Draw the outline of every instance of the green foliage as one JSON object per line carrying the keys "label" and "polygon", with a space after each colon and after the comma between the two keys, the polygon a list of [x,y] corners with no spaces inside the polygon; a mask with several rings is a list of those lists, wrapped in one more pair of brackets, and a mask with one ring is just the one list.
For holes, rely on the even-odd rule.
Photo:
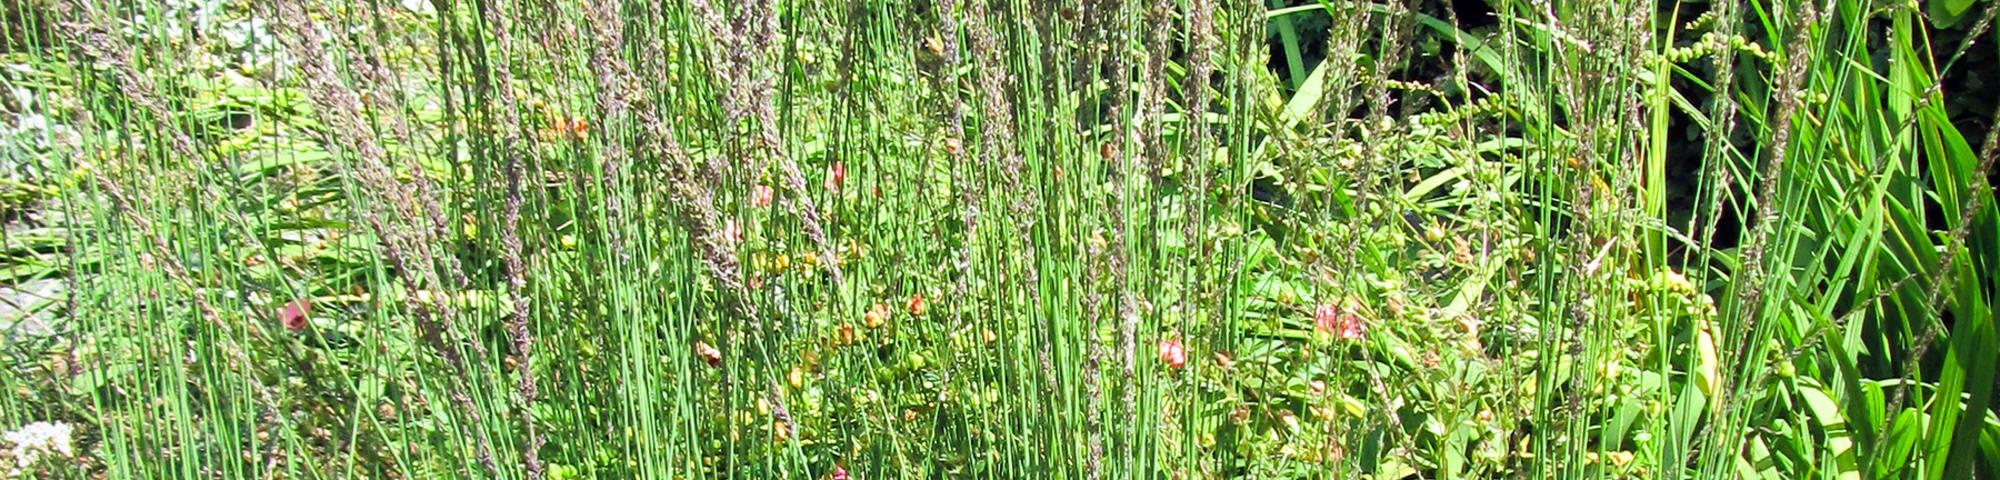
{"label": "green foliage", "polygon": [[1993,301],[2000,283],[2000,206],[1991,200],[1994,131],[1976,144],[1950,76],[1991,31],[1997,2],[1483,2],[1302,3],[1182,1],[684,2],[440,0],[397,3],[27,0],[6,2],[0,205],[6,248],[0,321],[0,431],[46,422],[75,426],[71,450],[22,465],[0,456],[0,478],[835,478],[1502,478],[1988,478],[2000,475]]}

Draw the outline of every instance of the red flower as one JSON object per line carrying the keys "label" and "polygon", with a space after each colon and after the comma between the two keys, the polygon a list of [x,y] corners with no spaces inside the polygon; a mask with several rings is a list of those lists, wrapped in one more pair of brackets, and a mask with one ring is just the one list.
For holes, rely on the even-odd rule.
{"label": "red flower", "polygon": [[1159,348],[1159,353],[1161,361],[1176,369],[1183,367],[1185,363],[1185,352],[1182,343],[1177,339],[1169,339],[1163,340]]}
{"label": "red flower", "polygon": [[846,471],[840,466],[836,465],[833,474],[831,478],[833,480],[849,480]]}
{"label": "red flower", "polygon": [[845,171],[844,164],[840,162],[833,162],[829,168],[829,171],[824,183],[825,188],[830,191],[838,190],[838,189],[844,181],[846,175]]}
{"label": "red flower", "polygon": [[307,326],[309,322],[310,308],[310,302],[306,299],[302,299],[286,303],[278,314],[285,328],[292,330],[298,330]]}

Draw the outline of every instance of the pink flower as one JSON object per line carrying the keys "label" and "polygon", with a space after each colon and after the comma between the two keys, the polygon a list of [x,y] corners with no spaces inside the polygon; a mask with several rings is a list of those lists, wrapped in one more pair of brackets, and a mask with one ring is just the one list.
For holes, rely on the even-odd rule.
{"label": "pink flower", "polygon": [[1317,331],[1326,332],[1330,332],[1336,329],[1337,318],[1339,314],[1338,308],[1331,304],[1321,304],[1315,310],[1313,315],[1315,328]]}
{"label": "pink flower", "polygon": [[743,232],[736,222],[733,220],[726,220],[722,232],[723,240],[733,245],[742,242],[743,238]]}
{"label": "pink flower", "polygon": [[758,185],[752,196],[753,205],[757,207],[766,207],[770,205],[774,198],[774,191],[769,185]]}
{"label": "pink flower", "polygon": [[286,303],[278,314],[285,328],[292,330],[298,330],[307,326],[309,322],[310,306],[309,299],[302,299]]}
{"label": "pink flower", "polygon": [[831,480],[848,480],[848,476],[845,470],[836,464]]}
{"label": "pink flower", "polygon": [[1185,363],[1185,352],[1182,343],[1177,339],[1169,339],[1163,340],[1159,348],[1159,353],[1161,361],[1176,369],[1183,367]]}
{"label": "pink flower", "polygon": [[1337,307],[1331,304],[1322,304],[1315,309],[1314,316],[1315,331],[1334,334],[1335,338],[1343,340],[1358,340],[1363,338],[1365,331],[1361,318],[1349,309]]}
{"label": "pink flower", "polygon": [[1337,337],[1344,340],[1359,340],[1363,338],[1365,331],[1365,327],[1359,317],[1349,312],[1343,312],[1340,317],[1340,327],[1337,333]]}
{"label": "pink flower", "polygon": [[829,171],[824,183],[825,188],[830,191],[834,191],[838,189],[844,181],[846,174],[844,164],[840,162],[833,162],[829,168]]}

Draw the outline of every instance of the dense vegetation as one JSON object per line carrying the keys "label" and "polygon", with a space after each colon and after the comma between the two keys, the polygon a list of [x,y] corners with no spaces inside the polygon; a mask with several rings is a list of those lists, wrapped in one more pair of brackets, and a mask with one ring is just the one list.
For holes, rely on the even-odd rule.
{"label": "dense vegetation", "polygon": [[1230,0],[400,0],[4,0],[0,207],[6,255],[0,266],[0,478],[1146,478],[1632,478],[2000,479],[1999,340],[1991,300],[2000,294],[2000,211],[1993,201],[2000,2],[1407,0],[1299,2]]}

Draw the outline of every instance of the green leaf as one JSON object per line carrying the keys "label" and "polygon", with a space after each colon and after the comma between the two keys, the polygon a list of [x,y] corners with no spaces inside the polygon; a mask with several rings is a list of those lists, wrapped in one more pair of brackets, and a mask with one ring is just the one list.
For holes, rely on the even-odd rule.
{"label": "green leaf", "polygon": [[1926,2],[1927,17],[1931,19],[1935,27],[1939,29],[1950,29],[1964,19],[1965,12],[1976,2],[1972,0],[1932,0]]}
{"label": "green leaf", "polygon": [[1316,112],[1314,108],[1325,94],[1325,85],[1327,72],[1334,62],[1328,61],[1322,61],[1304,80],[1290,99],[1285,105],[1281,118],[1283,125],[1287,128],[1295,127],[1307,120],[1316,118]]}
{"label": "green leaf", "polygon": [[1822,388],[1815,379],[1803,378],[1794,384],[1796,391],[1804,401],[1812,418],[1825,433],[1823,448],[1834,457],[1835,464],[1829,468],[1838,474],[1844,476],[1857,472],[1853,440],[1848,430],[1846,419],[1842,415],[1838,405]]}

